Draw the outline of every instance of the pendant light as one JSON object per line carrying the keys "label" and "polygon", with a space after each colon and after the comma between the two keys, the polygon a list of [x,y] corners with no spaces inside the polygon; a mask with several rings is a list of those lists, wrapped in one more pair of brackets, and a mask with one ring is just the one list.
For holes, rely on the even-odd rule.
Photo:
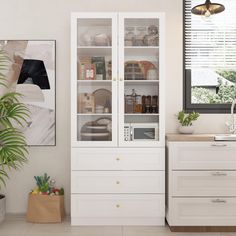
{"label": "pendant light", "polygon": [[196,15],[202,15],[200,16],[210,17],[211,15],[223,12],[225,9],[224,5],[217,3],[211,3],[211,1],[209,0],[205,0],[207,1],[203,4],[198,5],[192,8],[191,12]]}

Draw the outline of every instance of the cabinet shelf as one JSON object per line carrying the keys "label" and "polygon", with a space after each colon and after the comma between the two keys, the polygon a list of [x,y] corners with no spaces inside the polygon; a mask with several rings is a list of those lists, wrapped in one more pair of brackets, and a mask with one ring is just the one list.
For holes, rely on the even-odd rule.
{"label": "cabinet shelf", "polygon": [[128,56],[140,56],[138,57],[143,56],[154,57],[158,57],[159,53],[159,47],[137,47],[139,46],[135,47],[131,46],[130,47],[126,47],[124,48],[125,52],[125,55]]}
{"label": "cabinet shelf", "polygon": [[77,53],[81,56],[111,56],[112,52],[112,47],[110,46],[101,46],[103,47],[99,46],[78,46],[77,49]]}
{"label": "cabinet shelf", "polygon": [[153,49],[151,50],[155,49],[159,49],[159,46],[126,46],[123,48],[128,49],[143,49],[141,50],[146,49]]}
{"label": "cabinet shelf", "polygon": [[94,83],[98,82],[99,83],[103,83],[112,82],[112,80],[77,80],[77,82],[86,83]]}
{"label": "cabinet shelf", "polygon": [[81,85],[82,86],[99,86],[103,85],[104,86],[111,85],[112,81],[113,80],[77,80],[77,84]]}
{"label": "cabinet shelf", "polygon": [[112,46],[78,46],[77,48],[78,50],[83,49],[112,49]]}
{"label": "cabinet shelf", "polygon": [[123,115],[128,116],[159,116],[159,113],[126,113]]}
{"label": "cabinet shelf", "polygon": [[113,114],[109,113],[77,113],[77,116],[110,116]]}
{"label": "cabinet shelf", "polygon": [[159,84],[159,80],[124,80],[124,83],[126,84],[130,84],[134,85],[137,84],[141,85],[139,84],[146,85],[152,85]]}

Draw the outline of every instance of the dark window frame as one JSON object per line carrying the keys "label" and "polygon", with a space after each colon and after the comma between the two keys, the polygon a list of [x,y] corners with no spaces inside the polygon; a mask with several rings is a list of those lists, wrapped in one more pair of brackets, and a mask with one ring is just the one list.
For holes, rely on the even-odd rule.
{"label": "dark window frame", "polygon": [[185,18],[185,0],[183,2],[183,107],[184,111],[188,112],[195,111],[200,113],[211,114],[223,114],[230,113],[231,105],[232,104],[195,104],[191,103],[191,70],[186,70],[185,67]]}

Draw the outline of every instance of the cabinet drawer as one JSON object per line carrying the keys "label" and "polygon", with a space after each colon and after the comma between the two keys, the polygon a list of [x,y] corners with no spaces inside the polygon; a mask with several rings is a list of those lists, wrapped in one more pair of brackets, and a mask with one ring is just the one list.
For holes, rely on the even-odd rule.
{"label": "cabinet drawer", "polygon": [[180,226],[234,226],[236,221],[236,198],[172,198],[172,207],[171,211],[172,219],[171,225]]}
{"label": "cabinet drawer", "polygon": [[165,152],[164,148],[158,148],[138,149],[140,148],[131,149],[127,148],[127,149],[118,148],[108,149],[110,148],[102,149],[90,149],[92,150],[84,149],[72,148],[72,154],[71,166],[72,170],[164,170],[165,166]]}
{"label": "cabinet drawer", "polygon": [[150,172],[144,171],[106,171],[72,171],[72,182],[71,180],[72,185],[71,189],[72,193],[164,193],[165,191],[164,182],[165,184],[164,177],[164,171],[148,171]]}
{"label": "cabinet drawer", "polygon": [[171,184],[172,186],[170,191],[172,196],[236,196],[236,171],[171,171]]}
{"label": "cabinet drawer", "polygon": [[160,217],[165,215],[164,199],[164,195],[104,195],[100,195],[92,194],[94,195],[78,194],[72,194],[72,206],[71,213],[72,217],[79,217],[108,218],[118,218],[123,217],[127,218],[132,217],[136,218],[143,217]]}
{"label": "cabinet drawer", "polygon": [[169,146],[168,148],[169,152],[169,156],[170,168],[174,170],[192,170],[227,169],[236,169],[236,143],[230,142],[169,142]]}

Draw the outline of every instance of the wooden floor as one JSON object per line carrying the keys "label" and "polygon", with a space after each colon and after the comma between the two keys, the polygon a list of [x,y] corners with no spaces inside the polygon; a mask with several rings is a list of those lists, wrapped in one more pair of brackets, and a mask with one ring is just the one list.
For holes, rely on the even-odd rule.
{"label": "wooden floor", "polygon": [[63,223],[59,224],[37,224],[27,223],[22,215],[8,215],[5,221],[0,226],[0,236],[171,236],[169,235],[178,236],[236,236],[236,233],[223,233],[225,232],[217,233],[218,232],[210,233],[192,233],[188,232],[184,233],[178,232],[171,232],[168,227],[130,227],[116,227],[118,226],[110,227],[71,227],[69,219],[66,219]]}

